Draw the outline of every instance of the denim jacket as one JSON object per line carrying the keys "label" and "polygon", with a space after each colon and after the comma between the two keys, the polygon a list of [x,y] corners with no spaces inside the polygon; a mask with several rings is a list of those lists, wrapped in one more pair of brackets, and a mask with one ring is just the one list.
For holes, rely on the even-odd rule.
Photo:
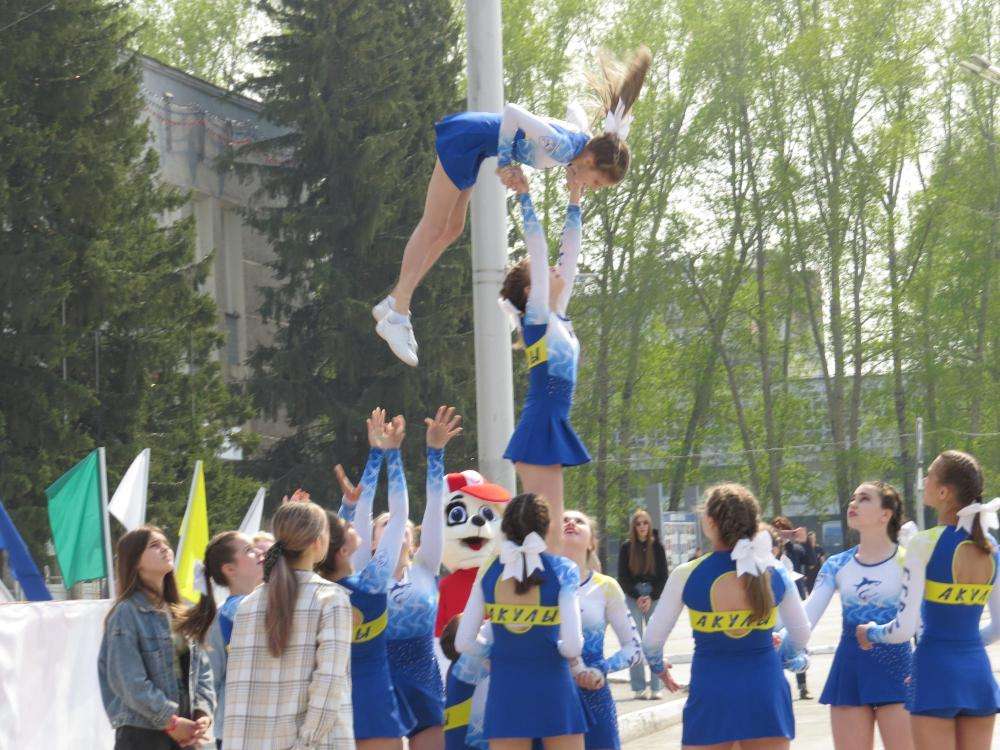
{"label": "denim jacket", "polygon": [[[113,727],[130,726],[151,729],[163,729],[178,710],[180,695],[174,672],[174,651],[169,616],[154,606],[143,592],[137,591],[128,599],[117,605],[107,619],[98,662],[99,681],[104,706]],[[215,699],[211,669],[207,655],[197,642],[191,642],[189,677],[191,712],[201,711],[211,717],[214,711]]]}

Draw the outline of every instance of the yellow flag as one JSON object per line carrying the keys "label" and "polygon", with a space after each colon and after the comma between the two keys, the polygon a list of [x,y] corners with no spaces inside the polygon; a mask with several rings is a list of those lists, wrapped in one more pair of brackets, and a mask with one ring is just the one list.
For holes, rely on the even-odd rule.
{"label": "yellow flag", "polygon": [[202,460],[196,463],[186,510],[181,527],[175,566],[175,576],[181,598],[193,603],[200,601],[202,584],[195,581],[202,576],[204,555],[209,539],[206,493]]}

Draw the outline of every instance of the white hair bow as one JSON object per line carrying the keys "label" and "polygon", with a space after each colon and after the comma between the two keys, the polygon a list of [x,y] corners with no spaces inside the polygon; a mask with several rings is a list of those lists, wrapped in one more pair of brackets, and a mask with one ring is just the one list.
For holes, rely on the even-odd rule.
{"label": "white hair bow", "polygon": [[628,135],[633,117],[631,112],[625,113],[625,106],[623,101],[619,101],[617,107],[612,111],[608,111],[604,125],[605,132],[617,134],[620,140],[625,141]]}
{"label": "white hair bow", "polygon": [[498,305],[505,315],[509,324],[511,332],[515,331],[520,327],[521,317],[521,313],[516,306],[507,299],[501,296],[497,298]]}
{"label": "white hair bow", "polygon": [[207,595],[208,590],[205,567],[202,560],[195,560],[194,566],[193,581],[194,588],[203,595]]}
{"label": "white hair bow", "polygon": [[984,533],[1000,527],[1000,519],[998,519],[998,510],[1000,510],[1000,496],[986,503],[974,502],[958,511],[958,527],[971,534],[974,517],[979,516],[980,526]]}
{"label": "white hair bow", "polygon": [[908,521],[900,527],[898,534],[898,542],[900,546],[906,548],[915,535],[919,532],[919,528],[916,523],[912,521]]}
{"label": "white hair bow", "polygon": [[738,541],[731,554],[731,559],[735,561],[737,566],[737,577],[747,573],[753,576],[759,576],[775,563],[775,559],[772,553],[772,541],[771,536],[766,530],[761,530],[751,539],[743,538]]}
{"label": "white hair bow", "polygon": [[501,546],[499,558],[504,567],[501,579],[513,578],[518,581],[522,581],[535,571],[544,569],[540,554],[547,548],[544,539],[535,532],[531,532],[525,538],[522,544],[518,545],[509,540],[505,540]]}

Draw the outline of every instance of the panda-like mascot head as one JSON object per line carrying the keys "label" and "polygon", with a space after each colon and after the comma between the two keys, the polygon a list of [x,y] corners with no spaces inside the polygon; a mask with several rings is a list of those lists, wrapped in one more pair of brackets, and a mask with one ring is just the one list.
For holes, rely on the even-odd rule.
{"label": "panda-like mascot head", "polygon": [[500,531],[502,512],[511,498],[509,491],[498,485],[489,483],[475,470],[466,470],[446,475],[448,491],[445,508],[445,530],[443,564],[451,572],[478,568],[496,552]]}

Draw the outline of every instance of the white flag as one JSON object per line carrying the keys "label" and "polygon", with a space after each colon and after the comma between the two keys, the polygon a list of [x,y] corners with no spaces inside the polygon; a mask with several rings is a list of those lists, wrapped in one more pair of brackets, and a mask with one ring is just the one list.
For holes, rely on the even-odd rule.
{"label": "white flag", "polygon": [[260,531],[266,491],[265,487],[260,487],[251,504],[239,527],[239,532],[252,536]]}
{"label": "white flag", "polygon": [[132,531],[145,523],[150,463],[150,449],[146,448],[139,453],[121,480],[108,506],[109,512],[121,522],[127,530]]}

